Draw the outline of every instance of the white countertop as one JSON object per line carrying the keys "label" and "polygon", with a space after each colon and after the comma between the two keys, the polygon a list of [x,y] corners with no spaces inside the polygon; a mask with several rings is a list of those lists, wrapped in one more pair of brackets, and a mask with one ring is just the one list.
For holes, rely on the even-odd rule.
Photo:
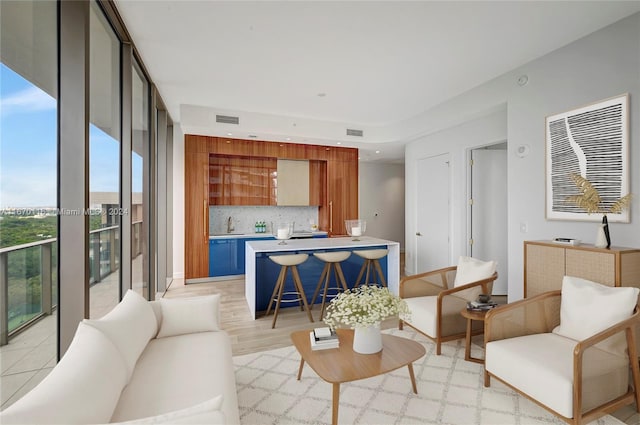
{"label": "white countertop", "polygon": [[352,248],[386,245],[399,245],[399,243],[392,241],[365,236],[361,236],[359,241],[353,241],[351,237],[331,238],[301,239],[291,239],[287,240],[285,245],[280,245],[280,240],[268,240],[247,242],[247,248],[255,252],[276,252],[306,250]]}
{"label": "white countertop", "polygon": [[[245,239],[254,238],[269,237],[273,237],[273,233],[230,233],[228,234],[220,234],[210,235],[209,238],[210,240],[217,239],[230,239],[247,238]],[[307,232],[315,235],[327,235],[327,231],[315,231],[313,232]]]}

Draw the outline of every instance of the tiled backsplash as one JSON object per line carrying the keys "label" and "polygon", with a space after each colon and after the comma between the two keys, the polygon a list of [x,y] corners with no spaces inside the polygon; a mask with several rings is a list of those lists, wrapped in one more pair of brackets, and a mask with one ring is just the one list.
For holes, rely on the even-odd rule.
{"label": "tiled backsplash", "polygon": [[318,206],[298,207],[254,206],[211,206],[209,209],[209,230],[211,235],[227,233],[227,224],[230,216],[235,233],[255,233],[255,223],[259,221],[264,221],[267,226],[266,233],[271,233],[271,223],[275,224],[283,222],[295,222],[295,230],[311,230],[311,225],[318,222]]}

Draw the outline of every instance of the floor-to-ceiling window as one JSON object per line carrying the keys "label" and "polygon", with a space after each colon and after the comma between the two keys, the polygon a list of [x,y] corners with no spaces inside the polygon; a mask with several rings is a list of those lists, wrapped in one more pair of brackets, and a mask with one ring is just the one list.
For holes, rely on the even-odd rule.
{"label": "floor-to-ceiling window", "polygon": [[[57,78],[57,11],[55,2],[25,1],[1,1],[0,7],[0,265],[4,269],[0,276],[0,301],[7,295],[0,308],[0,344],[7,344],[9,338],[17,340],[18,344],[2,346],[2,379],[10,380],[11,385],[2,385],[1,406],[16,399],[21,387],[28,384],[33,375],[32,369],[43,367],[56,359],[56,348],[57,260],[57,111],[58,107]],[[41,317],[37,333],[19,333],[23,328]]]}
{"label": "floor-to-ceiling window", "polygon": [[123,212],[120,207],[120,140],[121,136],[120,85],[120,41],[104,16],[97,3],[92,1],[90,15],[90,70],[89,183],[90,227],[89,231],[90,305],[90,318],[102,317],[120,301],[120,283],[118,268],[120,260],[119,241],[121,216]]}
{"label": "floor-to-ceiling window", "polygon": [[[154,135],[150,111],[157,109],[150,92],[152,84],[115,9],[115,3],[108,1],[20,1],[0,0],[0,286],[0,350],[2,365],[0,410],[6,407],[45,376],[69,345],[79,322],[86,317],[97,318],[111,310],[120,299],[123,289],[133,286],[148,298],[153,298],[155,285],[149,259],[157,257],[156,241],[151,238],[153,221],[149,219],[156,208],[151,175],[156,160],[150,143]],[[167,114],[165,126],[170,126],[171,120]]]}
{"label": "floor-to-ceiling window", "polygon": [[148,195],[149,179],[145,175],[145,170],[148,170],[149,150],[149,85],[137,62],[135,60],[132,67],[132,150],[131,154],[132,170],[132,225],[132,288],[148,299],[149,294],[148,253],[149,221],[147,215],[148,205],[145,205]]}

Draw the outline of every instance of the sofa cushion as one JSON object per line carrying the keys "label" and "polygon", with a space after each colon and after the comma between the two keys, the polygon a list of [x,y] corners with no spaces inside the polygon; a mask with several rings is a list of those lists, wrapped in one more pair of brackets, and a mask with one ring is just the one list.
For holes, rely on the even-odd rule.
{"label": "sofa cushion", "polygon": [[68,349],[60,361],[37,386],[22,398],[0,413],[0,423],[5,424],[84,424],[109,422],[122,390],[126,384],[126,366],[119,351],[108,337],[98,330],[84,323],[79,323],[76,333]]}
{"label": "sofa cushion", "polygon": [[[495,273],[497,265],[496,261],[484,261],[473,258],[472,257],[460,256],[456,271],[456,276],[454,282],[454,287],[457,287],[491,277]],[[474,301],[482,291],[482,287],[478,286],[478,287],[463,291],[458,294],[461,297],[469,301]]]}
{"label": "sofa cushion", "polygon": [[[552,333],[544,333],[512,338],[489,342],[486,346],[486,354],[485,367],[487,371],[563,416],[573,418],[573,350],[578,342]],[[583,360],[583,412],[615,398],[625,393],[628,385],[628,360],[593,346],[586,351]]]}
{"label": "sofa cushion", "polygon": [[186,408],[211,399],[222,393],[223,399],[221,410],[229,424],[239,423],[234,370],[229,336],[223,331],[195,333],[163,338],[152,339],[138,361],[133,375],[129,383],[123,391],[112,418],[114,422],[138,419],[150,416],[159,415]]}
{"label": "sofa cushion", "polygon": [[198,332],[216,331],[220,330],[219,325],[219,308],[220,294],[185,298],[161,299],[160,302],[162,313],[162,321],[157,337],[160,338]]}
{"label": "sofa cushion", "polygon": [[[568,276],[563,277],[560,319],[560,325],[553,330],[554,333],[579,341],[584,340],[630,317],[637,303],[639,289],[634,287],[610,287],[584,279]],[[598,344],[600,348],[621,355],[625,355],[626,340],[623,332]]]}
{"label": "sofa cushion", "polygon": [[[427,296],[423,297],[404,298],[411,312],[411,318],[405,322],[432,338],[437,338],[437,296]],[[461,310],[466,307],[466,300],[455,296],[446,296],[443,300],[442,323],[442,336],[446,336],[455,334],[465,332],[466,328],[466,321],[460,314]],[[475,325],[481,327],[483,322],[476,321]]]}
{"label": "sofa cushion", "polygon": [[214,425],[221,424],[225,424],[224,414],[220,410],[224,396],[220,395],[211,399],[187,408],[174,411],[165,414],[147,417],[130,421],[113,423],[113,424],[118,425],[157,424],[192,424],[196,425],[207,424]]}
{"label": "sofa cushion", "polygon": [[128,290],[121,302],[102,318],[95,320],[84,320],[85,323],[101,331],[111,340],[121,353],[127,367],[127,380],[129,380],[139,357],[149,341],[157,332],[157,319],[151,306],[143,297],[133,290]]}

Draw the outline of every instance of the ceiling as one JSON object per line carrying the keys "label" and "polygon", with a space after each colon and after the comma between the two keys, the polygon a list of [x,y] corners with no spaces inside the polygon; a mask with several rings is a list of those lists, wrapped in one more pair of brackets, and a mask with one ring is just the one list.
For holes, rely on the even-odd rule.
{"label": "ceiling", "polygon": [[[487,2],[481,1],[339,2],[257,1],[144,1],[114,0],[151,78],[158,88],[174,122],[181,122],[184,131],[245,138],[251,135],[259,139],[328,144],[339,142],[346,146],[360,147],[367,158],[382,161],[403,160],[404,140],[393,137],[394,130],[439,104],[640,10],[640,1],[517,1]],[[205,124],[197,118],[217,114],[240,116],[240,126]],[[365,135],[358,143],[345,134],[345,128],[364,129]],[[369,133],[386,134],[382,137],[368,137]],[[341,135],[331,138],[329,129]]]}

